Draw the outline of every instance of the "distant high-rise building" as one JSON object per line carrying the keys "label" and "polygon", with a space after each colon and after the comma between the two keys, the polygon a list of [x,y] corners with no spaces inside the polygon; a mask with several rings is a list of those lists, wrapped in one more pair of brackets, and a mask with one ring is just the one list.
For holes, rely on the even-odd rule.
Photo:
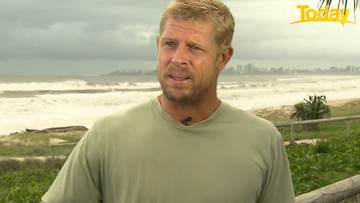
{"label": "distant high-rise building", "polygon": [[244,65],[244,72],[247,73],[251,72],[251,70],[249,66],[250,65]]}
{"label": "distant high-rise building", "polygon": [[340,69],[334,66],[333,66],[328,69],[332,72],[338,72],[339,70]]}
{"label": "distant high-rise building", "polygon": [[242,65],[237,65],[237,70],[236,68],[237,72],[238,73],[242,73],[243,69],[242,70]]}
{"label": "distant high-rise building", "polygon": [[353,66],[346,66],[346,71],[350,73],[353,72],[353,71],[355,67]]}
{"label": "distant high-rise building", "polygon": [[249,67],[250,71],[254,68],[254,64],[253,63],[249,63]]}

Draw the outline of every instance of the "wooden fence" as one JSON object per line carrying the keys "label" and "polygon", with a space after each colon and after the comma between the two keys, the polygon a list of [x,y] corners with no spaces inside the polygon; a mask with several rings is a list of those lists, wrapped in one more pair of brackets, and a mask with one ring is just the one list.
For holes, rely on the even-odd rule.
{"label": "wooden fence", "polygon": [[[344,200],[350,199],[351,198],[356,197],[356,202],[360,203],[360,175],[355,176],[338,182],[296,197],[296,203],[338,203]],[[291,142],[295,142],[295,125],[314,124],[347,121],[347,135],[350,135],[351,131],[350,121],[355,120],[360,120],[360,115],[357,116],[341,117],[334,118],[313,120],[299,121],[289,123],[281,124],[275,124],[276,127],[291,127]]]}
{"label": "wooden fence", "polygon": [[72,146],[74,146],[78,143],[66,143],[62,144],[52,144],[50,145],[51,149],[51,155],[53,162],[55,158],[54,152],[54,148],[57,147]]}
{"label": "wooden fence", "polygon": [[297,121],[289,123],[281,124],[275,124],[276,127],[291,127],[291,142],[295,142],[295,127],[296,125],[313,124],[326,123],[333,122],[346,121],[347,123],[347,135],[350,135],[351,130],[350,127],[350,121],[359,119],[360,121],[360,115],[356,115],[358,116],[341,117],[325,119],[311,120],[301,121]]}
{"label": "wooden fence", "polygon": [[321,188],[302,195],[296,197],[296,203],[338,203],[344,200],[346,200],[352,198],[356,196],[356,202],[360,203],[360,175],[358,175],[338,182]]}

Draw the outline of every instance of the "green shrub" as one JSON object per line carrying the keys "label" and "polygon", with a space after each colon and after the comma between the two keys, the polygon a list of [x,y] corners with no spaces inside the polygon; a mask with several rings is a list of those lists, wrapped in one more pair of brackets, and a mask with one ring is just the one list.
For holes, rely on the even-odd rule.
{"label": "green shrub", "polygon": [[296,195],[300,195],[347,178],[355,175],[360,174],[360,135],[353,135],[351,136],[347,136],[329,139],[326,141],[320,141],[315,146],[310,144],[293,144],[286,146],[286,148],[291,169],[294,186]]}
{"label": "green shrub", "polygon": [[331,147],[329,143],[325,140],[321,141],[318,141],[314,147],[314,149],[313,147],[315,153],[323,154],[326,153],[330,153],[331,151]]}
{"label": "green shrub", "polygon": [[10,173],[0,177],[0,202],[12,203],[39,203],[41,197],[48,189],[52,182],[53,182],[59,171],[60,170],[52,168],[48,168],[32,169],[27,168],[20,171]]}
{"label": "green shrub", "polygon": [[[331,111],[329,106],[326,103],[326,96],[324,95],[319,95],[321,96],[316,95],[312,96],[309,95],[307,100],[305,98],[303,102],[296,103],[292,112],[290,116],[291,119],[294,119],[299,121],[304,120],[309,120],[322,119],[331,115]],[[305,124],[303,125],[302,126],[304,131],[316,131],[320,128],[318,124]]]}

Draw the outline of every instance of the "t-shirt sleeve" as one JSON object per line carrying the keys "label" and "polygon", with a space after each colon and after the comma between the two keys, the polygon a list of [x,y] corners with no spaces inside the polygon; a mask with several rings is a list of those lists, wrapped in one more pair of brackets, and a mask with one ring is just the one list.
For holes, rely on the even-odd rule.
{"label": "t-shirt sleeve", "polygon": [[262,190],[261,194],[257,203],[277,203],[281,202],[288,203],[295,203],[295,197],[291,174],[288,159],[284,145],[280,133],[279,138],[275,145],[272,147],[271,154],[271,162],[267,171],[266,176]]}
{"label": "t-shirt sleeve", "polygon": [[61,203],[78,202],[97,203],[102,202],[101,177],[100,172],[100,160],[98,136],[94,125],[82,138],[75,147],[62,168],[58,175],[49,189],[41,199],[46,203]]}

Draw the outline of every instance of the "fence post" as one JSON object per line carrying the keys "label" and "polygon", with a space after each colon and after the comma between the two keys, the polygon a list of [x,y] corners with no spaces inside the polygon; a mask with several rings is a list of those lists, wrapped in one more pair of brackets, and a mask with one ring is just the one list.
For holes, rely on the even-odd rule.
{"label": "fence post", "polygon": [[348,120],[347,123],[347,136],[351,135],[350,134],[350,120]]}
{"label": "fence post", "polygon": [[51,151],[52,161],[54,161],[54,156],[53,145],[51,143]]}
{"label": "fence post", "polygon": [[295,132],[293,123],[291,123],[291,142],[294,143],[295,141]]}

